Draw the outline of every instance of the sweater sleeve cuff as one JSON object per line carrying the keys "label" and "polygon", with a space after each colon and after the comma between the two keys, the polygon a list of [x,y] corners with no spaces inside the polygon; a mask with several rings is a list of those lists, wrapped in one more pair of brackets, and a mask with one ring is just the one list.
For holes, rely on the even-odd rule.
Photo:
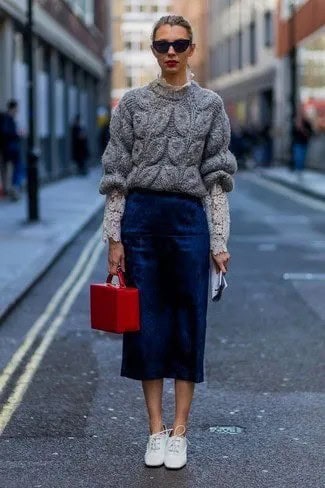
{"label": "sweater sleeve cuff", "polygon": [[127,186],[126,179],[118,173],[114,173],[110,174],[106,174],[102,176],[99,187],[99,193],[103,195],[108,195],[113,189],[116,190],[125,195],[127,192]]}

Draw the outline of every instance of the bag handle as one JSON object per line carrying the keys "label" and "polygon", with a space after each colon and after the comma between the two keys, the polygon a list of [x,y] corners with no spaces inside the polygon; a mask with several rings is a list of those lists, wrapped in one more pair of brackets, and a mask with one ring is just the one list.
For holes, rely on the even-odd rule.
{"label": "bag handle", "polygon": [[[119,286],[122,288],[126,288],[125,278],[121,266],[118,266],[117,270],[117,274],[119,281]],[[107,278],[106,283],[111,283],[114,275],[110,273]]]}

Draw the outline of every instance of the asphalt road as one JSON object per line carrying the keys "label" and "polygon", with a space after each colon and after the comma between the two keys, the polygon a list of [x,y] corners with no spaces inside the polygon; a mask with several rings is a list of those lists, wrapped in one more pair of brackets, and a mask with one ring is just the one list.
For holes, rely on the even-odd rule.
{"label": "asphalt road", "polygon": [[[142,464],[147,435],[147,423],[140,383],[120,377],[121,341],[119,337],[93,331],[89,327],[88,284],[105,279],[106,257],[94,240],[83,250],[100,225],[100,216],[86,228],[42,279],[0,326],[0,433],[0,488],[126,488],[130,487],[225,488],[319,488],[325,485],[324,452],[325,397],[324,393],[325,251],[325,205],[249,176],[238,176],[235,192],[231,195],[232,229],[230,247],[232,258],[227,288],[221,302],[209,306],[206,354],[206,383],[197,386],[189,430],[189,461],[187,467],[178,472],[147,468]],[[173,412],[173,383],[168,379],[165,390],[165,420],[170,425]],[[76,270],[62,289],[63,284],[77,264]]]}

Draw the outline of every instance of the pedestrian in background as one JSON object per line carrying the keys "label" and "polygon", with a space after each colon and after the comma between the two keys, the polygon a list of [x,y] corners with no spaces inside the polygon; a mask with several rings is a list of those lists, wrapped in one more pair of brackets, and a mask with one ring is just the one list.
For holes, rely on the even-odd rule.
{"label": "pedestrian in background", "polygon": [[109,141],[110,137],[110,117],[107,111],[107,114],[103,123],[102,127],[100,128],[99,139],[99,143],[101,150],[103,153]]}
{"label": "pedestrian in background", "polygon": [[272,132],[272,128],[270,124],[269,123],[265,123],[263,128],[261,132],[262,142],[262,159],[261,163],[263,167],[270,167],[273,157]]}
{"label": "pedestrian in background", "polygon": [[234,122],[233,123],[231,127],[231,139],[229,148],[236,158],[238,165],[239,169],[245,169],[245,150],[243,142],[243,135],[241,127],[238,123]]}
{"label": "pedestrian in background", "polygon": [[[145,457],[146,466],[159,466],[163,464],[168,468],[182,468],[187,462],[186,431],[195,384],[204,381],[204,357],[210,254],[217,269],[226,273],[230,256],[227,249],[229,229],[229,211],[226,193],[233,189],[232,175],[237,167],[235,158],[228,150],[230,139],[230,125],[221,99],[215,92],[201,88],[193,79],[187,62],[194,52],[193,35],[191,25],[182,16],[167,16],[161,18],[154,27],[152,37],[152,51],[161,69],[161,74],[146,86],[126,92],[113,114],[110,129],[110,140],[102,158],[104,173],[100,183],[100,193],[107,195],[104,216],[103,232],[105,241],[109,240],[108,264],[109,272],[116,275],[119,265],[126,274],[127,283],[138,288],[140,293],[141,328],[139,332],[124,334],[121,376],[141,380],[149,418],[149,436]],[[173,378],[175,382],[175,415],[171,430],[166,428],[162,416],[163,378]]]}
{"label": "pedestrian in background", "polygon": [[86,130],[83,126],[81,122],[81,117],[79,113],[75,117],[71,132],[72,158],[76,165],[77,169],[79,175],[86,176],[88,172],[87,167],[87,161],[89,157],[89,153],[88,140]]}
{"label": "pedestrian in background", "polygon": [[22,150],[22,139],[23,133],[19,129],[16,121],[16,117],[18,112],[18,102],[15,100],[10,100],[7,105],[7,112],[1,116],[0,124],[1,156],[1,174],[2,190],[4,195],[15,201],[19,199],[22,187],[23,177]]}
{"label": "pedestrian in background", "polygon": [[305,168],[305,164],[309,142],[313,134],[313,129],[311,124],[304,114],[297,119],[294,131],[293,151],[294,153],[294,170],[301,174]]}

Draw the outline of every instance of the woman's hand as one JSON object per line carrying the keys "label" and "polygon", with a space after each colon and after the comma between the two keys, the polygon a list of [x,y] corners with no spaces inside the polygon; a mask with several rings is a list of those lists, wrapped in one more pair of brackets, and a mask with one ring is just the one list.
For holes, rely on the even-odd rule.
{"label": "woman's hand", "polygon": [[228,268],[228,263],[230,259],[230,254],[227,252],[224,252],[220,253],[216,254],[218,255],[213,255],[211,252],[212,257],[217,269],[217,271],[221,271],[224,273],[226,273]]}
{"label": "woman's hand", "polygon": [[118,266],[121,266],[123,272],[125,272],[125,260],[124,247],[121,241],[117,242],[111,239],[109,241],[108,264],[108,272],[113,275],[116,275]]}

